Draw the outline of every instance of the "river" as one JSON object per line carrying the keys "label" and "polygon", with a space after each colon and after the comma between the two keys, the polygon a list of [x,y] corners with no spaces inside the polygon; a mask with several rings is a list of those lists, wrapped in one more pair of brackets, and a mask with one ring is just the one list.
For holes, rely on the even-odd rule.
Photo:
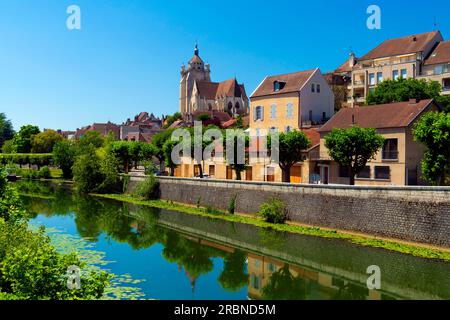
{"label": "river", "polygon": [[[204,218],[173,211],[156,209],[86,196],[75,196],[66,185],[24,182],[18,184],[23,200],[32,217],[31,224],[45,226],[51,234],[68,235],[73,239],[79,239],[89,244],[89,250],[100,252],[105,260],[111,262],[104,267],[115,274],[126,275],[130,286],[140,292],[138,298],[186,300],[197,299],[243,300],[248,299],[290,299],[294,300],[313,299],[374,299],[450,299],[450,262],[419,258],[382,249],[364,247],[340,240],[290,234],[263,229],[248,225]],[[377,265],[381,271],[381,288],[372,290],[367,288],[367,267]]]}

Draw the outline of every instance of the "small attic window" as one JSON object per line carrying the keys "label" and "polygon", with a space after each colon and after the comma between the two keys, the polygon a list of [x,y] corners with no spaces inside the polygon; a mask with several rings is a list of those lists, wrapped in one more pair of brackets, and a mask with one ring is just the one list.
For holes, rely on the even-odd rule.
{"label": "small attic window", "polygon": [[275,81],[274,84],[274,91],[277,92],[283,89],[285,85],[285,82]]}

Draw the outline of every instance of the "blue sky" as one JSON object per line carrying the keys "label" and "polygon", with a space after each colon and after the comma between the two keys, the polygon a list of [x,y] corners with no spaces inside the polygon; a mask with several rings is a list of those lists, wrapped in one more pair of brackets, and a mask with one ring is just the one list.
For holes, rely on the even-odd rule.
{"label": "blue sky", "polygon": [[[211,64],[213,82],[235,77],[245,85],[249,95],[266,75],[291,72],[318,67],[323,71],[333,70],[346,59],[351,47],[359,57],[384,39],[435,30],[434,17],[444,37],[450,40],[450,2],[446,0],[433,0],[424,5],[422,1],[298,1],[200,1],[102,0],[0,0],[0,112],[5,112],[16,128],[29,123],[45,128],[73,129],[95,122],[111,121],[120,123],[143,110],[160,115],[178,111],[180,66],[191,58],[195,41],[199,43],[201,57]],[[382,30],[368,30],[366,8],[372,4],[381,6]],[[81,31],[66,29],[67,6],[77,4],[81,9]]]}

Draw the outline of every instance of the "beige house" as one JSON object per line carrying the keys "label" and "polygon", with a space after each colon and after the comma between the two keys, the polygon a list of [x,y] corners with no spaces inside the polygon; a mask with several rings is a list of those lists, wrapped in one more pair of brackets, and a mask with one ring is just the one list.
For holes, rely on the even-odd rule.
{"label": "beige house", "polygon": [[[352,52],[349,59],[335,71],[335,74],[351,78],[350,82],[347,86],[347,101],[342,104],[345,107],[351,107],[364,104],[370,91],[373,91],[378,84],[385,80],[395,80],[399,78],[423,78],[440,81],[444,87],[449,85],[448,80],[442,79],[441,75],[448,72],[448,67],[449,45],[444,42],[440,31],[434,31],[432,32],[391,39],[385,41],[360,58],[357,58]],[[447,61],[447,67],[442,69],[435,69],[434,64],[440,64],[444,65]],[[433,59],[433,53],[439,54],[440,58]],[[438,77],[434,77],[436,70],[440,71]]]}
{"label": "beige house", "polygon": [[320,129],[320,160],[318,164],[321,183],[326,184],[349,184],[348,170],[339,166],[329,155],[325,143],[325,136],[334,128],[348,128],[355,125],[364,128],[374,128],[386,139],[383,148],[377,154],[375,160],[370,161],[364,170],[357,175],[355,184],[360,185],[394,185],[399,186],[425,184],[421,180],[420,165],[423,155],[426,149],[424,145],[414,141],[412,131],[413,124],[426,112],[439,111],[440,107],[431,99],[418,101],[414,100],[406,102],[342,109]]}
{"label": "beige house", "polygon": [[450,41],[445,41],[438,44],[438,45],[424,62],[421,74],[418,78],[425,78],[430,80],[439,82],[442,87],[442,94],[446,95],[450,94]]}

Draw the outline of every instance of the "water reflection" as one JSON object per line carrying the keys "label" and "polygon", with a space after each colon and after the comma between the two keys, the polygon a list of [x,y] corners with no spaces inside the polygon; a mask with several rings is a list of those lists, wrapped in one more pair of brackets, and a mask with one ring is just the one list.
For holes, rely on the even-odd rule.
{"label": "water reflection", "polygon": [[[215,272],[219,275],[215,280],[225,293],[246,290],[249,299],[365,299],[426,298],[449,298],[448,285],[433,288],[433,283],[439,283],[449,275],[449,263],[433,262],[374,249],[362,248],[336,241],[290,235],[222,221],[215,221],[173,212],[165,212],[155,209],[73,195],[68,187],[27,183],[19,186],[22,193],[40,195],[31,197],[24,197],[24,201],[34,217],[40,216],[53,217],[61,216],[72,217],[80,236],[95,242],[105,235],[109,242],[126,244],[136,252],[147,250],[157,245],[162,245],[161,257],[167,262],[177,265],[178,273],[183,273],[194,297],[198,280]],[[365,284],[365,267],[373,257],[387,272],[385,285],[382,291],[368,290]],[[410,272],[419,269],[426,275],[411,285],[405,282],[415,278]],[[388,269],[399,265],[398,260],[410,269]],[[218,259],[222,262],[221,266],[214,262]],[[177,283],[170,283],[175,288]]]}

